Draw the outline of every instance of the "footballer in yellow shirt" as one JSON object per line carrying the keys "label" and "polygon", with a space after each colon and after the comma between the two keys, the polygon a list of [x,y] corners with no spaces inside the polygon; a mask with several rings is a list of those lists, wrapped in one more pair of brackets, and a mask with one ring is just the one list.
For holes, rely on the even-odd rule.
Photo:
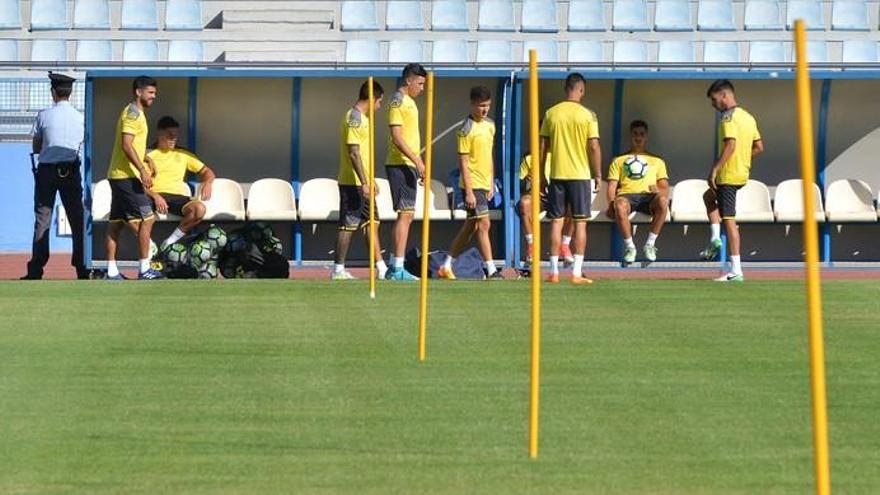
{"label": "footballer in yellow shirt", "polygon": [[643,248],[645,266],[657,260],[656,241],[665,222],[669,211],[668,188],[668,174],[664,160],[646,150],[648,139],[648,124],[641,120],[635,120],[630,125],[631,150],[615,158],[610,165],[607,177],[608,185],[607,192],[608,208],[607,215],[617,221],[624,243],[624,251],[622,263],[625,267],[636,260],[636,247],[632,238],[632,229],[629,215],[635,211],[652,216],[652,221],[647,240]]}

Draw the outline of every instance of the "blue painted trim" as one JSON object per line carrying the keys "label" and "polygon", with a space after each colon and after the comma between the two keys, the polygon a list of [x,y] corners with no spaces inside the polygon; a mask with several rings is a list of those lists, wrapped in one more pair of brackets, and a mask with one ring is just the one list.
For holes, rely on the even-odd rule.
{"label": "blue painted trim", "polygon": [[[300,195],[300,139],[302,83],[302,78],[296,77],[292,79],[292,106],[290,162],[291,183],[294,189],[295,197],[298,202]],[[300,222],[295,222],[293,230],[294,253],[294,260],[297,266],[302,266],[303,262],[302,243],[302,230]]]}
{"label": "blue painted trim", "polygon": [[[614,80],[618,79],[637,80],[704,80],[708,82],[715,79],[724,78],[734,80],[795,80],[795,72],[788,70],[735,70],[731,69],[715,70],[663,70],[659,71],[647,70],[618,69],[613,70],[592,68],[580,69],[573,67],[569,70],[577,70],[591,80]],[[838,71],[840,70],[813,69],[810,76],[816,79],[867,80],[880,78],[880,70],[872,69]],[[555,80],[562,80],[569,74],[568,70],[556,70],[545,68],[542,72],[542,79]],[[521,79],[528,79],[528,71],[524,69],[516,72],[516,78]]]}
{"label": "blue painted trim", "polygon": [[502,197],[502,215],[504,239],[504,251],[505,267],[513,267],[513,228],[511,220],[512,207],[511,194],[512,184],[510,171],[511,167],[509,147],[505,146],[510,128],[510,104],[509,89],[510,79],[499,80],[497,93],[501,97],[496,99],[501,101],[501,105],[496,105],[496,121],[501,122],[501,139],[496,139],[496,157],[500,157],[502,182],[503,186]]}
{"label": "blue painted trim", "polygon": [[[523,157],[522,142],[522,137],[523,127],[526,127],[523,121],[523,92],[524,82],[521,80],[514,80],[511,85],[512,97],[511,96],[512,110],[512,130],[510,134],[510,144],[512,157],[518,162]],[[514,247],[513,252],[514,266],[518,266],[522,256],[522,244],[521,221],[520,217],[514,213],[513,218],[514,224],[513,237],[512,241]],[[517,183],[517,185],[512,192],[513,203],[512,201],[513,208],[516,208],[520,198],[520,191]],[[512,167],[511,173],[515,174],[518,182],[518,167]],[[540,246],[537,250],[540,258]]]}
{"label": "blue painted trim", "polygon": [[85,83],[85,117],[83,171],[84,229],[84,263],[89,270],[94,268],[92,250],[93,246],[92,189],[93,176],[92,171],[92,156],[93,150],[92,133],[94,117],[94,80],[87,77]]}
{"label": "blue painted trim", "polygon": [[[621,79],[616,79],[614,89],[613,123],[612,136],[612,151],[614,157],[619,156],[621,152],[623,122],[622,121],[623,103],[625,87],[625,80]],[[622,261],[624,246],[622,234],[616,222],[612,226],[610,240],[610,247],[611,259],[615,261]]]}
{"label": "blue painted trim", "polygon": [[[816,158],[816,173],[817,183],[819,187],[824,205],[826,188],[827,143],[828,135],[828,118],[829,106],[832,82],[830,79],[824,79],[822,84],[818,122],[818,128]],[[831,246],[832,240],[830,226],[824,221],[820,227],[821,241],[821,256],[824,263],[830,266],[832,262]]]}
{"label": "blue painted trim", "polygon": [[197,119],[198,97],[198,77],[190,77],[188,80],[188,135],[187,144],[189,149],[196,154],[197,151]]}
{"label": "blue painted trim", "polygon": [[[155,78],[187,78],[191,77],[204,78],[301,78],[305,79],[314,78],[353,78],[360,79],[371,76],[378,78],[396,78],[400,76],[400,69],[344,69],[340,68],[315,70],[301,69],[288,70],[258,69],[199,70],[183,69],[163,69],[149,70],[149,74]],[[511,69],[485,70],[464,70],[444,69],[435,71],[436,77],[449,78],[508,78],[511,73]],[[87,77],[98,78],[132,78],[144,73],[145,69],[129,70],[125,69],[115,70],[98,70],[87,71]]]}

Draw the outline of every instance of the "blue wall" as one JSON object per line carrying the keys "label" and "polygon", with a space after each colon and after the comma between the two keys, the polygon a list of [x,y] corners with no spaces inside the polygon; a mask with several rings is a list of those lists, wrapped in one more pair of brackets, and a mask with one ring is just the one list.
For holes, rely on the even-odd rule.
{"label": "blue wall", "polygon": [[[29,157],[31,143],[0,143],[0,166],[3,174],[0,180],[0,253],[30,252],[33,232],[33,177]],[[71,251],[71,239],[56,237],[56,224],[53,218],[52,235],[50,243],[52,253]],[[60,198],[55,202],[60,205]]]}

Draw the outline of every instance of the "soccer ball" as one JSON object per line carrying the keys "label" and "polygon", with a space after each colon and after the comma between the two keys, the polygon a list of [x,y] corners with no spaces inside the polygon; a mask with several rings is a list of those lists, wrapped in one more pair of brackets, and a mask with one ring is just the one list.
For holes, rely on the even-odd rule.
{"label": "soccer ball", "polygon": [[176,265],[188,263],[189,255],[188,250],[186,245],[178,241],[167,246],[163,249],[162,254],[166,262],[171,265]]}
{"label": "soccer ball", "polygon": [[211,225],[209,229],[205,233],[203,237],[211,247],[213,252],[220,253],[227,244],[228,240],[227,235],[223,229],[215,225]]}
{"label": "soccer ball", "polygon": [[158,246],[156,245],[154,241],[150,240],[150,246],[149,253],[150,259],[155,259],[157,255],[159,252]]}
{"label": "soccer ball", "polygon": [[202,266],[198,271],[198,279],[217,279],[219,270],[217,263],[213,261],[209,261]]}
{"label": "soccer ball", "polygon": [[237,231],[228,235],[227,239],[226,248],[226,252],[231,253],[239,253],[244,251],[247,247],[248,242],[247,238]]}
{"label": "soccer ball", "polygon": [[220,262],[219,269],[224,278],[231,279],[238,278],[242,278],[243,270],[241,266],[236,258],[228,257]]}
{"label": "soccer ball", "polygon": [[266,239],[263,245],[263,251],[267,253],[273,252],[277,254],[282,254],[283,249],[283,245],[280,239],[273,235]]}
{"label": "soccer ball", "polygon": [[631,179],[639,180],[645,177],[648,169],[648,164],[636,155],[634,155],[625,161],[624,166],[627,176]]}
{"label": "soccer ball", "polygon": [[189,249],[190,264],[193,268],[200,269],[213,259],[213,255],[210,244],[205,240],[198,240],[191,245]]}

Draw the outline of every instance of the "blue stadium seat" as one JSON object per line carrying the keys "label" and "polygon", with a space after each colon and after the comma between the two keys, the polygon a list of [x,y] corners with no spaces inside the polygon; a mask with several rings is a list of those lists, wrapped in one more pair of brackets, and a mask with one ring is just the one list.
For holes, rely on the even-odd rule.
{"label": "blue stadium seat", "polygon": [[616,31],[647,31],[651,30],[648,20],[647,4],[645,0],[615,0],[613,6],[612,29]]}
{"label": "blue stadium seat", "polygon": [[204,62],[204,48],[202,40],[170,40],[168,50],[168,62]]}
{"label": "blue stadium seat", "polygon": [[658,45],[658,64],[671,63],[693,63],[696,61],[694,44],[690,41],[666,40],[661,40]]}
{"label": "blue stadium seat", "polygon": [[[826,41],[807,41],[807,58],[809,63],[825,63],[829,62],[828,49]],[[791,60],[796,61],[796,46],[792,43]]]}
{"label": "blue stadium seat", "polygon": [[432,3],[432,14],[431,29],[437,31],[469,31],[467,5],[465,0],[434,0]]}
{"label": "blue stadium seat", "polygon": [[341,7],[341,19],[340,26],[342,31],[374,31],[379,29],[377,18],[377,13],[375,3],[371,0],[343,0]]}
{"label": "blue stadium seat", "polygon": [[691,19],[690,8],[688,0],[657,0],[655,7],[655,30],[667,32],[682,31],[693,31],[693,26]]}
{"label": "blue stadium seat", "polygon": [[0,29],[20,29],[22,25],[21,22],[21,16],[19,0],[0,0]]}
{"label": "blue stadium seat", "polygon": [[846,40],[843,42],[842,55],[842,63],[874,63],[878,62],[878,50],[876,41],[857,40]]}
{"label": "blue stadium seat", "polygon": [[824,30],[824,18],[822,4],[820,0],[789,0],[788,3],[786,17],[786,27],[793,30],[795,20],[800,19],[804,19],[807,30]]}
{"label": "blue stadium seat", "polygon": [[709,64],[737,64],[741,62],[738,42],[728,41],[705,41],[703,49],[703,62]]}
{"label": "blue stadium seat", "polygon": [[853,31],[870,31],[867,3],[863,0],[834,0],[832,10],[832,30]]}
{"label": "blue stadium seat", "polygon": [[643,41],[631,40],[620,40],[614,42],[613,57],[613,62],[617,65],[631,63],[647,63],[649,60],[647,43]]}
{"label": "blue stadium seat", "polygon": [[439,40],[433,42],[432,61],[436,63],[469,63],[468,43],[464,40],[456,40]]}
{"label": "blue stadium seat", "polygon": [[388,0],[386,10],[386,30],[424,30],[424,24],[421,7],[421,2],[409,0]]}
{"label": "blue stadium seat", "polygon": [[512,0],[479,0],[478,29],[482,31],[515,31],[514,21],[513,6]]}
{"label": "blue stadium seat", "polygon": [[74,7],[74,12],[73,29],[85,29],[108,30],[111,28],[110,17],[110,9],[108,0],[76,0]]}
{"label": "blue stadium seat", "polygon": [[782,30],[783,26],[781,21],[779,5],[776,0],[747,0],[745,7],[744,26],[745,30]]}
{"label": "blue stadium seat", "polygon": [[76,50],[76,62],[108,62],[112,61],[112,45],[111,40],[103,39],[101,40],[78,40]]}
{"label": "blue stadium seat", "polygon": [[123,62],[155,62],[159,61],[159,52],[157,40],[125,40],[123,46]]}
{"label": "blue stadium seat", "polygon": [[573,40],[568,42],[568,63],[572,64],[585,63],[593,64],[605,62],[604,55],[603,42],[596,40]]}
{"label": "blue stadium seat", "polygon": [[749,46],[749,63],[785,63],[785,57],[784,44],[780,41],[752,41]]}
{"label": "blue stadium seat", "polygon": [[67,49],[65,40],[52,40],[40,39],[33,41],[31,49],[31,61],[67,61]]}
{"label": "blue stadium seat", "polygon": [[559,31],[556,0],[523,0],[522,7],[522,12],[521,31],[526,32],[549,33]]}
{"label": "blue stadium seat", "polygon": [[69,23],[67,13],[67,5],[65,0],[33,0],[31,3],[31,30],[43,30],[66,29],[69,27]]}
{"label": "blue stadium seat", "polygon": [[158,24],[157,5],[155,0],[123,0],[122,5],[121,14],[120,29],[129,30],[158,30]]}
{"label": "blue stadium seat", "polygon": [[523,61],[528,63],[529,57],[529,51],[533,49],[537,50],[538,58],[539,63],[554,63],[559,62],[558,47],[558,43],[555,41],[540,40],[542,41],[525,41],[523,44]]}
{"label": "blue stadium seat", "polygon": [[506,40],[479,40],[477,43],[477,48],[476,63],[500,63],[511,62],[513,59],[511,42]]}
{"label": "blue stadium seat", "polygon": [[379,42],[375,40],[348,40],[346,44],[345,62],[381,62]]}
{"label": "blue stadium seat", "polygon": [[202,12],[202,5],[201,0],[167,0],[165,14],[165,30],[186,30],[199,31],[203,29]]}
{"label": "blue stadium seat", "polygon": [[698,15],[697,24],[698,30],[705,31],[732,31],[736,30],[733,14],[733,9],[731,0],[700,0],[698,7]]}
{"label": "blue stadium seat", "polygon": [[570,0],[569,4],[568,23],[568,30],[574,32],[600,32],[606,30],[602,0]]}
{"label": "blue stadium seat", "polygon": [[18,40],[9,39],[0,39],[0,61],[15,62],[20,60]]}
{"label": "blue stadium seat", "polygon": [[424,61],[423,43],[419,40],[392,40],[389,42],[388,57],[388,62],[401,64],[412,63],[419,63]]}

